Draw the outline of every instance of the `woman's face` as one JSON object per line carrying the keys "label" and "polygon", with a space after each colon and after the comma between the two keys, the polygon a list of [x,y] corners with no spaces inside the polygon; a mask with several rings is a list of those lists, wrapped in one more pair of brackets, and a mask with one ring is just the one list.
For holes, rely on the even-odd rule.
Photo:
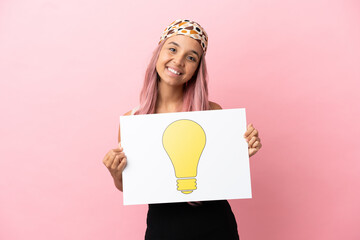
{"label": "woman's face", "polygon": [[167,39],[161,50],[156,64],[156,68],[157,72],[160,77],[160,82],[168,84],[172,86],[180,86],[190,80],[194,74],[199,64],[202,53],[202,49],[200,45],[196,40],[184,35],[176,35]]}

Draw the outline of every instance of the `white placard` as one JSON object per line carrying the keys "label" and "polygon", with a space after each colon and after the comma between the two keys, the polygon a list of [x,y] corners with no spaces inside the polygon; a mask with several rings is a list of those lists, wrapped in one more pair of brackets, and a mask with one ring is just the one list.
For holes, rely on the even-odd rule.
{"label": "white placard", "polygon": [[226,199],[252,198],[251,189],[248,149],[248,144],[243,136],[246,131],[246,116],[245,109],[227,109],[225,110],[218,110],[187,112],[124,116],[120,116],[121,138],[121,143],[127,158],[127,165],[123,173],[123,201],[124,205],[215,200]]}

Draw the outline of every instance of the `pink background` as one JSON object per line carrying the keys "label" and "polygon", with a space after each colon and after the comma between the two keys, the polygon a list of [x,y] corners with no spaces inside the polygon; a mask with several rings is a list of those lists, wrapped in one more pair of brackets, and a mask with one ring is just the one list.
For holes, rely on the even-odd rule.
{"label": "pink background", "polygon": [[177,18],[189,18],[198,21],[209,33],[208,67],[210,76],[210,98],[226,108],[246,107],[248,120],[259,129],[264,148],[251,159],[253,199],[230,201],[238,223],[240,238],[245,240],[312,239],[360,239],[359,223],[360,219],[360,155],[359,151],[360,121],[359,93],[360,85],[360,3],[355,0],[257,1],[243,0],[174,2],[169,1],[61,0],[2,0],[0,4],[0,107],[1,116],[0,135],[0,239],[8,240],[21,239],[142,239],[144,235],[147,206],[122,206],[122,193],[116,190],[102,160],[107,151],[117,146],[118,116],[136,106],[146,66],[164,27]]}

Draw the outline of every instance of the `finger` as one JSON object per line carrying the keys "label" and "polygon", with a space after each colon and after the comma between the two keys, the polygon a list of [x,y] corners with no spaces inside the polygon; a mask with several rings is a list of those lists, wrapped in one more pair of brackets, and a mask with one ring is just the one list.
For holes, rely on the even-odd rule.
{"label": "finger", "polygon": [[108,157],[107,159],[103,160],[103,164],[108,168],[110,167],[112,163]]}
{"label": "finger", "polygon": [[253,145],[252,146],[253,148],[257,148],[260,149],[258,147],[260,146],[260,142],[259,141],[255,141]]}
{"label": "finger", "polygon": [[106,154],[103,159],[103,162],[106,166],[106,164],[109,160],[110,152],[106,153]]}
{"label": "finger", "polygon": [[111,149],[106,155],[103,160],[103,162],[108,169],[112,164],[113,162],[113,160],[115,156],[114,152]]}
{"label": "finger", "polygon": [[123,147],[121,146],[121,142],[119,142],[118,145],[119,148]]}
{"label": "finger", "polygon": [[120,155],[116,155],[113,162],[111,166],[111,169],[117,169],[117,168],[120,163],[121,156]]}
{"label": "finger", "polygon": [[252,137],[248,144],[250,146],[248,147],[253,147],[253,144],[256,142],[257,138],[256,137]]}
{"label": "finger", "polygon": [[126,166],[127,162],[127,158],[125,158],[127,157],[123,158],[117,169],[121,172],[123,172],[123,171]]}
{"label": "finger", "polygon": [[123,151],[124,150],[120,147],[121,148],[112,149],[113,151],[118,153],[119,152]]}
{"label": "finger", "polygon": [[255,148],[249,148],[249,152],[248,150],[249,154],[249,157],[253,156],[257,151],[257,149]]}
{"label": "finger", "polygon": [[125,153],[121,151],[113,151],[111,154],[110,158],[116,159],[114,158],[118,155],[120,155],[120,157],[124,157],[125,155]]}
{"label": "finger", "polygon": [[252,137],[256,136],[257,138],[258,134],[258,131],[255,129],[254,129],[247,138],[248,138],[250,141]]}
{"label": "finger", "polygon": [[247,128],[247,130],[244,135],[244,137],[248,137],[249,135],[253,130],[254,129],[252,124],[250,123]]}
{"label": "finger", "polygon": [[247,126],[247,130],[244,135],[246,137],[252,132],[253,128],[252,124],[250,124]]}
{"label": "finger", "polygon": [[112,151],[114,152],[111,152],[111,154],[109,158],[110,158],[111,163],[113,163],[113,160],[114,162],[116,156],[119,156],[121,158],[125,157],[125,153],[120,151],[116,152]]}
{"label": "finger", "polygon": [[123,152],[117,152],[112,155],[112,156],[115,160],[115,157],[119,156],[120,158],[120,159],[125,157],[125,153]]}
{"label": "finger", "polygon": [[262,146],[261,142],[260,145],[256,146],[258,147],[253,148],[249,148],[248,153],[249,151],[249,157],[250,157],[257,153]]}

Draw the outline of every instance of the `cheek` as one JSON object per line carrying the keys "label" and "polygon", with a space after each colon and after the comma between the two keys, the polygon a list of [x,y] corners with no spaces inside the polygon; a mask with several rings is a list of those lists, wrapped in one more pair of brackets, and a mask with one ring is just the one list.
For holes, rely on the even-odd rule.
{"label": "cheek", "polygon": [[155,68],[158,73],[159,71],[160,70],[164,67],[163,66],[161,59],[159,58],[156,63]]}
{"label": "cheek", "polygon": [[192,78],[194,74],[195,74],[198,67],[198,65],[194,66],[191,66],[188,71],[189,71],[190,74],[191,72],[191,76]]}
{"label": "cheek", "polygon": [[166,54],[161,52],[156,63],[156,68],[160,68],[158,69],[164,68],[164,63],[165,65],[166,59],[167,59]]}
{"label": "cheek", "polygon": [[155,68],[158,73],[159,65],[159,59],[156,63]]}

